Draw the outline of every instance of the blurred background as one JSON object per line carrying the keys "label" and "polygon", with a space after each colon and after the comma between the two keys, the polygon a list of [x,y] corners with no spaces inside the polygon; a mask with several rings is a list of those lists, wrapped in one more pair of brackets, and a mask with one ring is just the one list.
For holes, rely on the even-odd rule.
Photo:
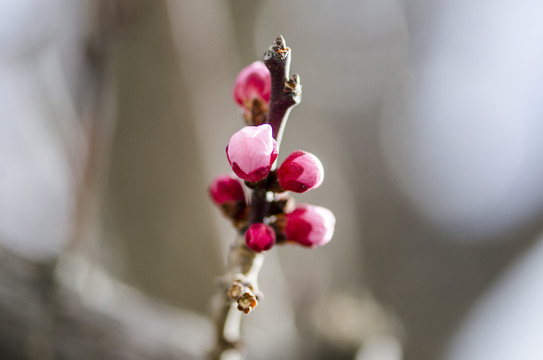
{"label": "blurred background", "polygon": [[323,205],[334,211],[338,222],[332,243],[312,251],[291,246],[276,248],[267,255],[259,282],[266,299],[245,319],[244,330],[250,359],[462,360],[501,359],[540,360],[543,356],[543,291],[539,280],[543,269],[542,215],[543,211],[543,106],[539,96],[543,91],[542,3],[535,1],[397,0],[286,1],[224,0],[3,0],[0,11],[0,359],[204,359],[214,340],[208,305],[224,266],[226,250],[236,233],[208,200],[207,186],[213,177],[230,171],[224,152],[229,137],[244,124],[230,93],[238,70],[261,56],[279,33],[292,49],[291,72],[301,74],[304,101],[291,112],[278,160],[299,148],[317,154],[326,169],[325,183],[317,190],[296,197],[298,201]]}

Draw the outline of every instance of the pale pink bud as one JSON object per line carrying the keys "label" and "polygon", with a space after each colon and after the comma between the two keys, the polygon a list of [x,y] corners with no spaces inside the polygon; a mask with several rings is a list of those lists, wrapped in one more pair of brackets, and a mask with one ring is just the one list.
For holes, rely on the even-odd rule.
{"label": "pale pink bud", "polygon": [[304,204],[298,206],[294,211],[286,215],[286,220],[285,233],[288,240],[296,242],[303,246],[310,247],[314,247],[323,245],[329,242],[333,236],[336,219],[331,211],[323,207]]}
{"label": "pale pink bud", "polygon": [[253,223],[247,230],[245,234],[245,241],[247,246],[253,251],[258,252],[268,250],[275,244],[276,240],[276,236],[274,230],[269,226],[263,223]]}
{"label": "pale pink bud", "polygon": [[245,201],[245,195],[241,184],[238,179],[233,178],[228,175],[220,175],[215,178],[211,183],[209,187],[209,193],[213,200],[217,205],[221,205],[227,202],[232,202]]}
{"label": "pale pink bud", "polygon": [[304,151],[298,150],[288,156],[279,168],[277,172],[279,183],[284,190],[302,193],[318,187],[323,183],[324,171],[321,161],[314,155]]}
{"label": "pale pink bud", "polygon": [[272,127],[268,124],[264,124],[257,126],[247,126],[238,131],[232,136],[226,149],[227,157],[232,169],[236,175],[245,180],[252,182],[256,182],[267,176],[271,169],[271,167],[278,155],[278,147],[277,143],[272,136]]}
{"label": "pale pink bud", "polygon": [[245,107],[252,103],[253,99],[257,98],[263,100],[268,104],[270,100],[271,88],[271,79],[269,70],[266,67],[262,61],[256,61],[241,70],[236,79],[233,94],[236,101],[240,106]]}

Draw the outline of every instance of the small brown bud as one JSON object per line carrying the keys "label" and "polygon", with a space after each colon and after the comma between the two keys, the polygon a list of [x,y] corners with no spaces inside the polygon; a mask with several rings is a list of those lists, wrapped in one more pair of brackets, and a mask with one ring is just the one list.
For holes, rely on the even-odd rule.
{"label": "small brown bud", "polygon": [[237,283],[233,283],[228,291],[228,296],[232,299],[234,300],[238,298],[242,293],[243,287],[241,284]]}
{"label": "small brown bud", "polygon": [[238,300],[238,310],[242,311],[247,314],[255,308],[257,304],[257,300],[255,295],[254,294],[250,292],[245,292]]}

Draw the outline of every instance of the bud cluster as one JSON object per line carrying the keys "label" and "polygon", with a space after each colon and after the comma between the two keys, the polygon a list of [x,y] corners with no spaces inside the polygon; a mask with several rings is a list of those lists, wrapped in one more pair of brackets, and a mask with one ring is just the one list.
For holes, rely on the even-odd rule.
{"label": "bud cluster", "polygon": [[[324,176],[323,164],[315,155],[301,150],[295,151],[286,157],[279,167],[275,170],[279,149],[278,142],[274,137],[279,131],[267,123],[270,104],[273,98],[270,72],[264,63],[257,61],[244,68],[237,77],[233,91],[234,99],[242,110],[247,125],[232,135],[226,149],[227,158],[233,172],[237,177],[222,175],[213,180],[209,189],[212,200],[244,235],[245,243],[250,250],[257,252],[269,250],[276,244],[289,242],[310,248],[323,245],[330,241],[334,232],[335,218],[331,211],[322,207],[306,204],[295,206],[288,192],[303,193],[316,188],[322,184]],[[255,195],[261,195],[259,199],[264,199],[266,210],[256,209],[262,202],[257,203]],[[295,86],[300,80],[296,74],[291,81]],[[252,191],[251,202],[245,195]],[[244,181],[244,185],[250,190],[245,191],[242,183],[238,178]]]}

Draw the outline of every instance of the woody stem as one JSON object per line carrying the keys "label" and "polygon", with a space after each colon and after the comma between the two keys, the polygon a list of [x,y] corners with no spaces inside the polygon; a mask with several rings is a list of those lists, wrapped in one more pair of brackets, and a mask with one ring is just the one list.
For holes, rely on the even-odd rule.
{"label": "woody stem", "polygon": [[283,37],[279,35],[272,46],[266,51],[263,57],[263,61],[270,72],[271,80],[271,91],[269,112],[267,118],[267,122],[272,126],[273,132],[271,132],[279,145],[281,141],[282,135],[288,116],[293,107],[300,103],[302,90],[300,81],[300,77],[296,74],[289,78],[291,51],[287,46]]}

